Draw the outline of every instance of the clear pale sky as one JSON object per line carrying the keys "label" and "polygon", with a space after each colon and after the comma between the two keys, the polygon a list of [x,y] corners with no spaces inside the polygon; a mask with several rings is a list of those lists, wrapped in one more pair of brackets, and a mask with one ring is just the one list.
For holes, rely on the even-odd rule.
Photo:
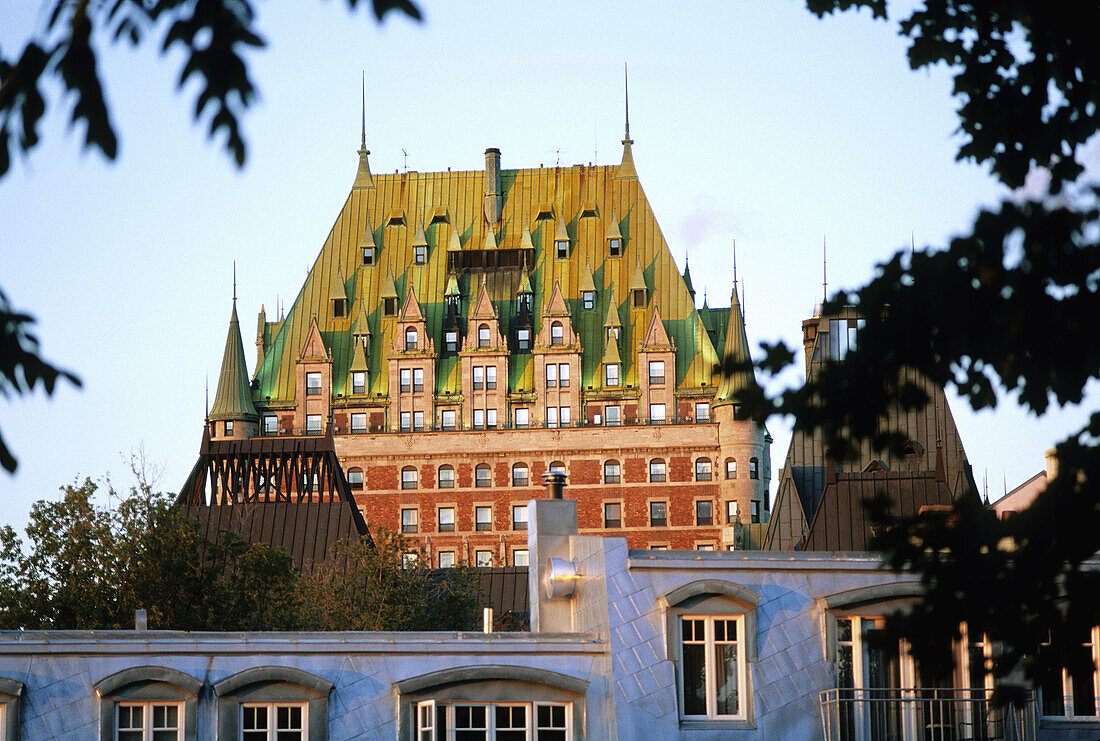
{"label": "clear pale sky", "polygon": [[[82,376],[84,387],[2,403],[0,428],[21,464],[15,477],[0,473],[0,521],[23,527],[31,504],[77,478],[110,476],[116,485],[129,486],[129,452],[142,444],[149,459],[163,468],[159,487],[178,491],[198,455],[207,379],[216,384],[231,305],[233,261],[245,347],[253,371],[255,312],[293,301],[352,185],[360,139],[360,70],[367,76],[367,138],[373,171],[482,169],[485,147],[500,147],[504,168],[619,162],[623,132],[623,62],[630,64],[630,130],[640,179],[680,267],[688,257],[699,304],[729,305],[735,239],[750,339],[800,341],[800,323],[822,296],[822,239],[827,238],[829,288],[857,285],[872,276],[874,264],[911,242],[934,246],[967,229],[980,205],[994,203],[1004,193],[980,167],[955,163],[957,125],[947,71],[910,72],[895,25],[854,13],[819,21],[791,0],[671,3],[607,2],[527,3],[422,1],[426,20],[420,25],[393,14],[380,27],[366,11],[349,15],[344,2],[258,3],[260,28],[270,46],[249,56],[262,99],[244,118],[250,158],[242,170],[190,118],[196,86],[174,90],[181,56],[148,49],[110,48],[100,66],[122,142],[117,163],[81,151],[82,131],[68,125],[68,100],[41,128],[43,143],[0,181],[0,284],[15,307],[35,313],[44,356]],[[952,406],[979,483],[987,470],[994,497],[1043,469],[1043,451],[1085,421],[1079,409],[1035,421],[1009,403],[977,415],[955,399]],[[10,56],[46,18],[36,3],[16,1],[0,9],[0,47]],[[786,454],[789,421],[772,420],[774,479]]]}

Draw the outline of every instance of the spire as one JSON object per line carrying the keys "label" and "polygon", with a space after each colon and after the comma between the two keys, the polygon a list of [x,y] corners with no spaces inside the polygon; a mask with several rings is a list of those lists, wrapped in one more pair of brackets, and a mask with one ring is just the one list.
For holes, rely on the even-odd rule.
{"label": "spire", "polygon": [[[723,353],[723,363],[731,361],[739,364],[751,363],[752,359],[740,303],[735,285],[731,298],[731,305],[728,316]],[[756,382],[753,370],[748,367],[742,367],[735,370],[724,372],[720,380],[715,398],[715,403],[733,403],[737,393]]]}
{"label": "spire", "polygon": [[213,405],[207,416],[209,420],[258,421],[258,416],[252,399],[236,307],[234,275],[234,297],[229,327],[217,389]]}
{"label": "spire", "polygon": [[370,153],[365,144],[365,70],[362,79],[362,108],[361,131],[361,145],[358,151],[359,157],[359,163],[353,189],[360,189],[373,188],[374,184],[369,166],[368,157]]}
{"label": "spire", "polygon": [[624,61],[624,82],[625,104],[625,126],[624,139],[622,140],[623,148],[623,152],[622,161],[616,173],[615,177],[621,179],[636,178],[637,174],[633,162],[631,146],[634,143],[630,136],[629,127],[629,104],[628,77],[626,64]]}
{"label": "spire", "polygon": [[689,258],[685,253],[685,270],[683,276],[684,283],[694,306],[695,291],[691,279],[690,273]]}
{"label": "spire", "polygon": [[826,236],[823,234],[823,301],[827,301],[828,299],[827,267],[827,251]]}

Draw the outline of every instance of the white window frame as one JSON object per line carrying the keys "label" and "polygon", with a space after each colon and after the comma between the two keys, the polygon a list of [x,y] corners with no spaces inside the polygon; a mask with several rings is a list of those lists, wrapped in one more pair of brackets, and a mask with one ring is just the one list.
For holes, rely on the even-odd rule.
{"label": "white window frame", "polygon": [[306,396],[312,396],[321,395],[322,391],[322,374],[319,372],[306,372]]}
{"label": "white window frame", "polygon": [[[686,720],[723,720],[744,721],[748,719],[748,668],[746,648],[747,642],[745,615],[708,615],[682,614],[677,616],[677,649],[680,666],[678,688],[681,716]],[[731,621],[736,625],[737,694],[738,710],[733,714],[722,714],[717,711],[717,680],[715,662],[715,624],[717,620]],[[686,714],[683,648],[685,644],[683,626],[685,620],[699,620],[703,622],[704,630],[704,677],[706,714]],[[701,645],[694,640],[691,645]]]}
{"label": "white window frame", "polygon": [[270,415],[264,415],[263,421],[264,425],[263,431],[265,435],[278,435],[278,415],[268,414]]}
{"label": "white window frame", "polygon": [[621,407],[617,405],[604,406],[604,422],[605,426],[621,426],[622,422],[621,411]]}
{"label": "white window frame", "polygon": [[570,367],[568,363],[558,364],[558,384],[559,388],[568,388],[570,385]]}
{"label": "white window frame", "polygon": [[530,427],[530,409],[527,407],[518,407],[514,409],[514,419],[513,423],[515,428],[520,429]]}
{"label": "white window frame", "polygon": [[408,368],[404,368],[399,370],[399,389],[400,393],[409,393],[412,389],[412,370]]}
{"label": "white window frame", "polygon": [[[176,731],[176,739],[180,741],[184,738],[185,724],[185,706],[183,702],[151,700],[153,701],[120,701],[115,704],[114,722],[115,740],[123,732],[141,732],[142,741],[153,741],[153,730],[162,731]],[[164,727],[154,729],[153,724],[154,707],[172,707],[176,709],[176,727]],[[121,728],[120,717],[123,707],[128,708],[138,707],[142,709],[142,719],[140,727]],[[6,730],[6,705],[0,705],[0,731]]]}
{"label": "white window frame", "polygon": [[456,410],[450,409],[441,410],[441,426],[443,430],[453,430],[457,428],[457,414]]}
{"label": "white window frame", "polygon": [[489,549],[476,549],[475,554],[474,565],[478,567],[492,567],[493,551]]}
{"label": "white window frame", "polygon": [[[475,528],[475,532],[487,532],[493,530],[493,514],[491,505],[478,505],[474,508],[475,519],[474,517]],[[488,513],[488,519],[482,519],[481,514]],[[483,524],[487,527],[482,527]]]}
{"label": "white window frame", "polygon": [[558,428],[558,407],[547,407],[546,414],[546,426],[549,428]]}
{"label": "white window frame", "polygon": [[416,351],[418,348],[418,331],[413,327],[408,327],[405,331],[405,338],[404,347],[405,351]]}
{"label": "white window frame", "polygon": [[621,381],[620,370],[620,364],[609,363],[604,365],[604,385],[608,387],[618,387]]}
{"label": "white window frame", "polygon": [[559,422],[561,427],[566,427],[570,426],[571,420],[570,406],[564,406],[558,408],[558,414]]}
{"label": "white window frame", "polygon": [[696,402],[694,407],[695,411],[695,422],[710,422],[710,406],[708,402]]}
{"label": "white window frame", "polygon": [[497,368],[494,364],[489,366],[485,366],[485,390],[495,390],[497,387]]}
{"label": "white window frame", "polygon": [[526,549],[513,549],[512,554],[512,565],[518,567],[525,567],[529,566],[529,551]]}
{"label": "white window frame", "polygon": [[581,293],[582,305],[582,310],[595,310],[595,300],[596,296],[594,291],[585,291]]}
{"label": "white window frame", "polygon": [[[267,741],[276,741],[279,737],[280,730],[284,732],[301,731],[301,741],[308,741],[309,733],[309,723],[308,702],[274,702],[262,703],[242,702],[239,706],[238,730],[239,734],[238,738],[243,739],[245,734],[244,721],[245,709],[265,708],[267,712]],[[277,724],[277,711],[281,708],[301,708],[301,729],[278,729]]]}
{"label": "white window frame", "polygon": [[354,433],[362,433],[367,431],[367,413],[352,413],[350,416],[350,430]]}
{"label": "white window frame", "polygon": [[361,394],[366,393],[367,377],[367,373],[364,371],[352,371],[352,394]]}
{"label": "white window frame", "polygon": [[321,434],[324,429],[323,419],[322,415],[311,415],[306,415],[306,430],[307,434]]}
{"label": "white window frame", "polygon": [[649,406],[649,421],[653,423],[663,423],[667,421],[666,412],[666,405],[663,403],[651,403]]}
{"label": "white window frame", "polygon": [[666,379],[665,372],[665,362],[662,360],[652,360],[648,362],[648,377],[650,385],[663,385]]}
{"label": "white window frame", "polygon": [[456,555],[454,551],[439,551],[437,556],[438,562],[438,568],[452,568],[456,566]]}
{"label": "white window frame", "polygon": [[528,530],[528,512],[526,504],[512,504],[512,530]]}
{"label": "white window frame", "polygon": [[424,388],[424,372],[423,368],[414,368],[412,375],[412,388],[413,392],[422,392]]}
{"label": "white window frame", "polygon": [[[565,738],[573,738],[573,709],[571,703],[551,702],[486,702],[470,701],[440,702],[433,699],[416,702],[414,715],[416,720],[415,741],[450,741],[456,737],[456,731],[484,731],[484,738],[495,741],[498,731],[525,731],[525,738],[531,741],[537,741],[541,731],[564,732]],[[468,708],[485,707],[485,727],[473,729],[456,729],[456,711],[458,707]],[[521,707],[525,709],[525,728],[496,728],[496,709],[502,707]],[[561,708],[564,712],[564,726],[539,726],[538,720],[539,710],[544,707]],[[446,731],[437,727],[439,710],[444,710]]]}
{"label": "white window frame", "polygon": [[545,367],[545,384],[546,388],[553,388],[557,387],[557,364],[547,363]]}
{"label": "white window frame", "polygon": [[[438,532],[454,532],[456,529],[456,519],[455,508],[452,506],[442,506],[437,511],[437,528]],[[443,512],[450,512],[449,521],[444,523]]]}
{"label": "white window frame", "polygon": [[551,323],[550,332],[550,342],[551,346],[564,345],[564,326],[559,320]]}

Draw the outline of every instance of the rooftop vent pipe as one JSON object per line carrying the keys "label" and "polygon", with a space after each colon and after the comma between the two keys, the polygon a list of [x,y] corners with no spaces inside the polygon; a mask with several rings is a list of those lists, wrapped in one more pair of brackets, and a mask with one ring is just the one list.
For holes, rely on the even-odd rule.
{"label": "rooftop vent pipe", "polygon": [[550,471],[542,475],[547,492],[548,498],[560,500],[563,499],[566,475],[563,473],[555,471]]}
{"label": "rooftop vent pipe", "polygon": [[485,192],[484,207],[486,220],[492,225],[500,221],[502,210],[502,193],[500,163],[500,150],[496,148],[487,148],[485,152],[485,169],[484,174]]}

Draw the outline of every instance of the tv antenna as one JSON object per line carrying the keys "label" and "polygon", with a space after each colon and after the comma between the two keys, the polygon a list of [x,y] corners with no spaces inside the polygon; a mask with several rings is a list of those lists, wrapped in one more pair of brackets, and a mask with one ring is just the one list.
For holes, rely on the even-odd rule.
{"label": "tv antenna", "polygon": [[404,163],[403,167],[406,172],[408,171],[407,162],[408,155],[407,151],[403,148],[401,150],[404,157]]}

